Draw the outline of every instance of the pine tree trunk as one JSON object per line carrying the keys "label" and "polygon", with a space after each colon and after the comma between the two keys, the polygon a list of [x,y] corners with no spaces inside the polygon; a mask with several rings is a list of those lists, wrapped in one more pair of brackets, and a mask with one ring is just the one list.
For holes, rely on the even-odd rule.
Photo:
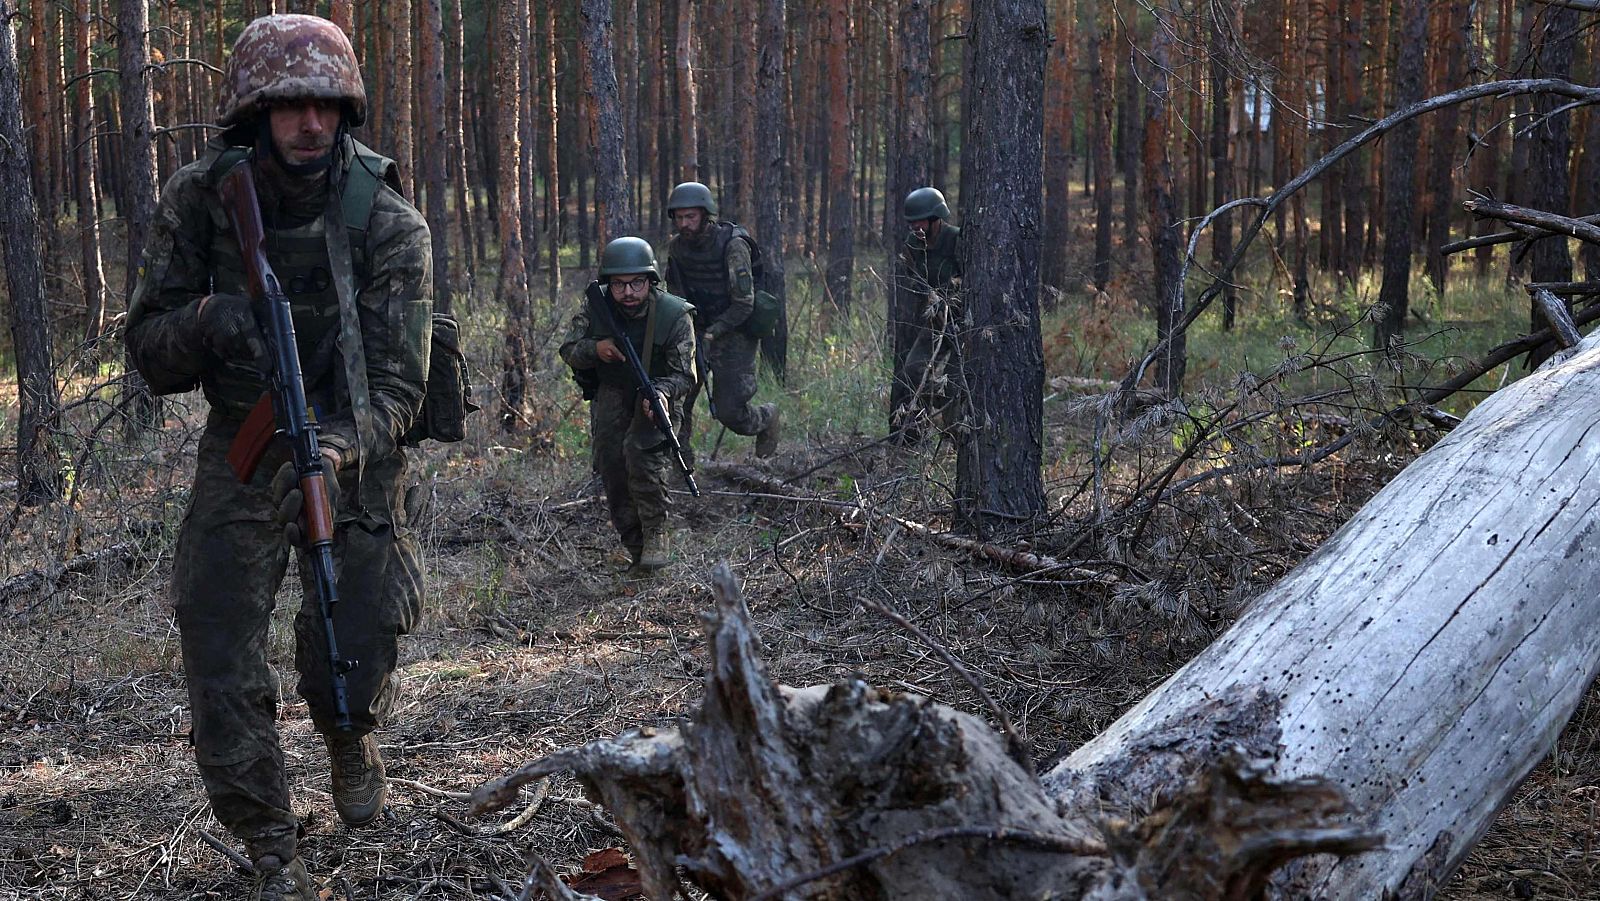
{"label": "pine tree trunk", "polygon": [[[912,189],[931,184],[931,161],[928,107],[931,89],[929,0],[901,0],[898,26],[899,40],[900,106],[896,118],[900,129],[895,138],[897,167],[889,194],[894,205],[898,205]],[[915,290],[897,262],[908,230],[903,217],[897,211],[892,220],[898,225],[888,246],[890,265],[894,266],[888,294],[888,328],[892,357],[892,374],[888,414],[891,431],[905,420],[896,414],[911,400],[913,388],[904,370],[905,362],[918,333],[921,294]]]}
{"label": "pine tree trunk", "polygon": [[1179,280],[1182,234],[1169,149],[1168,119],[1171,100],[1169,81],[1172,34],[1168,28],[1157,27],[1152,30],[1148,84],[1142,140],[1142,153],[1147,223],[1152,249],[1157,338],[1167,349],[1156,359],[1155,378],[1158,388],[1172,397],[1181,393],[1186,369],[1186,336],[1181,325],[1184,315],[1184,294]]}
{"label": "pine tree trunk", "polygon": [[101,251],[97,195],[98,185],[94,135],[96,130],[93,94],[94,79],[86,74],[93,68],[91,58],[93,13],[89,0],[75,0],[73,12],[75,23],[75,52],[80,80],[74,85],[75,97],[74,118],[77,128],[74,143],[76,160],[77,210],[85,317],[84,338],[89,343],[97,342],[104,327],[106,311],[106,286]]}
{"label": "pine tree trunk", "polygon": [[829,191],[827,229],[827,291],[834,307],[843,310],[851,306],[853,285],[855,224],[854,211],[854,164],[855,152],[853,110],[850,87],[850,25],[848,0],[829,0],[827,7],[827,115],[829,119],[827,146],[827,161]]}
{"label": "pine tree trunk", "polygon": [[[1413,120],[1395,128],[1384,138],[1385,232],[1382,281],[1378,301],[1386,309],[1374,325],[1374,347],[1386,348],[1391,339],[1403,336],[1408,310],[1414,215],[1417,193],[1414,173],[1418,141],[1418,123]],[[1423,0],[1404,0],[1401,11],[1402,33],[1394,81],[1396,109],[1421,100],[1424,63],[1426,4]]]}
{"label": "pine tree trunk", "polygon": [[[1429,156],[1429,221],[1424,243],[1428,277],[1437,291],[1444,292],[1448,260],[1440,250],[1450,240],[1452,213],[1456,206],[1453,202],[1453,174],[1460,147],[1459,132],[1460,106],[1451,105],[1441,110],[1432,119],[1434,137]],[[1443,38],[1434,44],[1441,55],[1442,80],[1438,92],[1448,91],[1465,84],[1468,33],[1472,0],[1450,0],[1449,4],[1439,10]]]}
{"label": "pine tree trunk", "polygon": [[985,101],[973,105],[967,132],[975,172],[985,175],[970,181],[970,196],[964,196],[963,245],[966,313],[960,333],[965,398],[957,457],[958,515],[981,536],[1033,518],[1045,508],[1042,480],[1043,425],[1042,408],[1044,365],[1038,300],[1042,204],[1043,86],[1049,27],[1044,0],[973,0],[971,90]]}
{"label": "pine tree trunk", "polygon": [[[1530,146],[1527,185],[1530,194],[1529,207],[1566,216],[1569,212],[1568,166],[1571,149],[1571,126],[1570,111],[1551,116],[1551,112],[1567,103],[1563,99],[1536,95],[1533,100],[1534,128]],[[1565,79],[1571,74],[1579,16],[1575,9],[1556,6],[1543,11],[1535,27],[1534,38],[1537,51],[1537,70],[1542,77]],[[1571,279],[1572,266],[1566,240],[1556,238],[1534,242],[1531,254],[1531,276],[1534,281],[1567,281]],[[1543,318],[1534,305],[1534,329],[1546,327]]]}
{"label": "pine tree trunk", "polygon": [[[1210,22],[1210,70],[1212,197],[1212,209],[1220,207],[1230,199],[1234,191],[1229,149],[1232,78],[1228,70],[1229,60],[1224,25],[1213,10]],[[1233,223],[1231,215],[1225,215],[1213,223],[1212,260],[1217,267],[1231,257],[1233,249]],[[1234,326],[1237,303],[1237,292],[1231,281],[1223,291],[1223,329],[1228,332]]]}
{"label": "pine tree trunk", "polygon": [[529,363],[527,342],[528,282],[522,245],[521,196],[518,167],[522,154],[520,123],[519,87],[526,20],[515,1],[499,4],[495,31],[496,51],[494,58],[495,144],[497,155],[497,199],[500,264],[495,304],[506,311],[505,338],[502,362],[501,427],[506,432],[520,431],[528,422]]}
{"label": "pine tree trunk", "polygon": [[341,28],[349,37],[354,31],[354,0],[330,0],[330,6],[328,18]]}
{"label": "pine tree trunk", "polygon": [[5,318],[9,321],[17,375],[19,415],[17,430],[18,501],[30,507],[60,496],[61,484],[53,436],[60,409],[60,399],[53,375],[53,357],[44,288],[41,244],[30,176],[31,167],[22,113],[21,80],[13,22],[19,13],[13,0],[0,0],[0,198],[0,240],[4,253],[4,270],[9,306]]}
{"label": "pine tree trunk", "polygon": [[679,142],[680,178],[684,181],[696,181],[700,179],[700,164],[696,126],[698,122],[698,92],[695,79],[694,40],[695,22],[695,0],[677,0],[676,51],[675,56],[678,103],[676,118],[679,129]]}
{"label": "pine tree trunk", "polygon": [[[1363,151],[1353,155],[1341,165],[1345,172],[1343,259],[1353,281],[1367,262],[1364,251],[1369,187],[1367,182],[1368,154]],[[1359,120],[1367,118],[1369,107],[1365,93],[1365,69],[1363,51],[1365,0],[1349,0],[1348,12],[1342,31],[1343,110],[1347,118]],[[1385,15],[1388,10],[1384,6],[1380,11]]]}
{"label": "pine tree trunk", "polygon": [[1092,97],[1089,115],[1092,131],[1092,161],[1094,173],[1095,239],[1092,265],[1093,279],[1097,291],[1106,291],[1111,271],[1112,209],[1112,118],[1113,112],[1112,85],[1108,84],[1108,74],[1115,72],[1113,8],[1109,0],[1100,0],[1089,48],[1090,59],[1097,62],[1090,66],[1090,92]]}
{"label": "pine tree trunk", "polygon": [[[524,152],[519,163],[522,204],[521,217],[524,266],[528,278],[530,305],[534,292],[535,276],[539,269],[541,237],[538,227],[537,178],[539,141],[536,126],[538,119],[538,78],[534,63],[537,31],[534,26],[532,4],[526,0],[517,0],[525,31],[524,38],[518,99],[520,107],[519,120]],[[531,360],[530,367],[543,368],[540,360]]]}
{"label": "pine tree trunk", "polygon": [[[147,0],[118,0],[118,56],[120,94],[121,168],[124,187],[121,215],[125,224],[126,262],[124,298],[130,298],[137,280],[144,248],[155,212],[157,187],[155,166],[153,108],[149,75],[149,22]],[[134,395],[126,407],[129,411],[128,431],[150,426],[159,421],[161,406],[133,367],[128,365],[124,390]]]}
{"label": "pine tree trunk", "polygon": [[440,311],[451,310],[453,289],[450,270],[450,221],[447,198],[447,163],[449,158],[451,121],[446,105],[446,86],[444,64],[444,32],[442,0],[418,0],[421,26],[418,33],[419,66],[423,89],[419,95],[423,127],[425,171],[423,177],[427,202],[426,216],[432,237],[435,304]]}
{"label": "pine tree trunk", "polygon": [[[1496,195],[1509,197],[1509,191],[1499,187],[1510,129],[1495,129],[1484,136],[1484,144],[1478,148],[1481,165],[1474,170],[1477,174],[1474,180],[1479,189],[1485,189]],[[1513,0],[1499,0],[1494,64],[1498,71],[1507,71],[1511,63]],[[1487,277],[1494,254],[1494,246],[1486,245],[1475,250],[1475,267],[1479,278]],[[1486,218],[1477,221],[1476,234],[1489,234],[1496,230],[1497,224]]]}
{"label": "pine tree trunk", "polygon": [[786,0],[760,0],[758,24],[759,32],[756,81],[758,152],[754,177],[771,188],[755,192],[756,227],[766,244],[764,259],[766,290],[777,298],[782,313],[775,336],[761,340],[761,352],[781,384],[786,378],[788,330],[785,267],[785,238],[788,232],[782,188],[790,179],[788,152],[792,152],[793,133],[786,126],[787,69],[785,55],[787,41]]}
{"label": "pine tree trunk", "polygon": [[594,162],[594,182],[593,191],[601,244],[615,238],[636,233],[637,225],[629,205],[630,183],[628,177],[625,140],[617,79],[613,58],[611,9],[609,0],[582,0],[580,11],[582,26],[581,42],[585,63],[583,67],[584,89],[588,106],[590,138]]}
{"label": "pine tree trunk", "polygon": [[545,187],[545,199],[543,228],[548,260],[548,299],[552,309],[559,307],[562,288],[562,277],[559,255],[560,240],[559,217],[561,205],[559,168],[559,116],[557,102],[557,43],[555,34],[558,23],[557,11],[549,4],[540,2],[538,7],[542,14],[542,51],[539,57],[539,116],[545,127],[541,144],[540,156]]}
{"label": "pine tree trunk", "polygon": [[[1069,290],[1068,279],[1068,249],[1071,245],[1070,230],[1070,204],[1071,148],[1073,133],[1076,44],[1075,22],[1077,10],[1076,0],[1061,0],[1056,5],[1052,25],[1052,40],[1046,88],[1046,109],[1045,181],[1046,192],[1042,271],[1043,283],[1060,291]],[[1046,292],[1043,301],[1046,310],[1054,309],[1056,293]]]}

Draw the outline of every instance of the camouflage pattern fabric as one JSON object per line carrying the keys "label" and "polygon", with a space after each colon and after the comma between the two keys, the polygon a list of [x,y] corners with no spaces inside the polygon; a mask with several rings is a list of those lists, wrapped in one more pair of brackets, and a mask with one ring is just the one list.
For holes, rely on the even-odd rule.
{"label": "camouflage pattern fabric", "polygon": [[936,416],[948,427],[957,402],[962,395],[959,385],[961,377],[958,336],[958,328],[963,312],[960,290],[961,269],[959,257],[960,229],[944,221],[932,242],[927,246],[912,232],[901,252],[900,267],[905,286],[922,297],[918,310],[917,335],[904,361],[903,376],[917,409],[909,414]]}
{"label": "camouflage pattern fabric", "polygon": [[[564,361],[575,369],[601,369],[600,383],[590,407],[590,428],[594,468],[602,479],[613,524],[624,546],[637,558],[647,535],[663,533],[672,504],[669,487],[677,469],[667,443],[643,412],[637,392],[625,372],[627,363],[601,363],[596,350],[596,343],[586,305],[572,319],[568,334],[559,351]],[[658,335],[650,360],[652,382],[668,399],[669,413],[676,418],[695,381],[695,332],[690,315],[678,318],[666,335]],[[638,319],[642,319],[646,309],[642,305]],[[652,304],[660,292],[652,291]]]}
{"label": "camouflage pattern fabric", "polygon": [[280,14],[256,18],[241,32],[225,68],[218,112],[218,124],[228,128],[252,117],[261,107],[272,100],[317,98],[343,101],[349,108],[351,126],[359,125],[365,119],[367,100],[359,65],[347,35],[331,21],[312,15]]}
{"label": "camouflage pattern fabric", "polygon": [[[213,410],[200,444],[192,494],[175,553],[171,592],[180,634],[193,720],[192,739],[203,782],[218,820],[248,844],[252,858],[271,853],[287,859],[295,854],[295,825],[276,724],[279,679],[268,659],[270,621],[290,553],[275,517],[270,488],[271,477],[287,458],[281,448],[268,453],[250,484],[239,485],[225,459],[240,423]],[[341,599],[333,617],[343,656],[360,664],[345,677],[355,736],[377,729],[389,713],[397,692],[398,637],[414,629],[423,605],[423,577],[419,553],[408,531],[409,512],[401,496],[408,460],[399,452],[366,469],[366,480],[384,484],[395,512],[392,524],[381,524],[340,511],[336,524],[334,551]],[[300,676],[297,691],[306,701],[317,731],[330,734],[335,727],[321,613],[306,584],[294,622],[294,667]],[[342,492],[352,491],[353,469],[341,472]],[[303,558],[299,567],[303,582],[311,570]]]}
{"label": "camouflage pattern fabric", "polygon": [[[194,723],[193,739],[203,781],[217,817],[245,842],[253,856],[295,854],[295,827],[275,722],[278,686],[266,656],[269,620],[290,552],[275,518],[268,485],[283,458],[281,450],[269,452],[249,485],[237,483],[224,458],[246,409],[263,388],[247,362],[216,358],[204,342],[195,308],[212,291],[239,288],[220,249],[232,240],[207,171],[221,143],[214,143],[203,160],[179,170],[164,189],[130,308],[125,338],[130,357],[149,383],[162,394],[202,387],[212,408],[198,451],[194,486],[176,549],[171,591],[180,631]],[[301,345],[301,361],[318,404],[324,444],[341,452],[344,461],[335,542],[341,600],[334,619],[342,653],[361,664],[346,677],[357,736],[380,725],[394,699],[398,636],[413,628],[423,603],[423,578],[403,499],[408,457],[399,442],[418,413],[425,385],[432,299],[430,234],[419,212],[386,186],[376,197],[360,251],[364,264],[357,299],[376,432],[365,446],[359,445],[336,355]],[[296,328],[329,333],[338,311],[317,307],[336,303],[316,272],[330,263],[306,242],[329,199],[325,174],[311,181],[283,176],[269,164],[258,168],[269,260],[286,284],[309,279],[295,311]],[[295,621],[295,662],[301,692],[319,731],[333,728],[319,611],[308,598]],[[359,452],[365,467],[358,486],[354,465]],[[347,138],[337,171],[348,163],[351,146]]]}
{"label": "camouflage pattern fabric", "polygon": [[[727,244],[725,270],[730,300],[725,312],[703,326],[697,322],[696,333],[707,370],[686,399],[679,424],[680,440],[686,449],[691,448],[696,404],[708,375],[712,384],[710,401],[716,420],[736,434],[753,437],[767,426],[769,417],[761,407],[750,403],[757,391],[756,359],[760,341],[745,334],[739,327],[750,316],[754,302],[754,288],[749,247],[745,241],[735,239]],[[668,253],[684,254],[684,243],[680,237],[673,237]]]}

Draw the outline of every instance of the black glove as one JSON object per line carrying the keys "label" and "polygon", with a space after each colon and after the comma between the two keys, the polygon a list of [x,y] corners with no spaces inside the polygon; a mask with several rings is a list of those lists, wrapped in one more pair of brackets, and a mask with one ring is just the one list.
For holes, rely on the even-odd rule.
{"label": "black glove", "polygon": [[244,361],[259,365],[266,357],[266,342],[256,323],[249,299],[241,295],[229,294],[213,294],[205,301],[199,315],[200,330],[208,349],[223,361]]}
{"label": "black glove", "polygon": [[[304,531],[301,520],[304,504],[304,496],[299,483],[299,476],[292,461],[283,464],[274,476],[271,487],[273,501],[276,507],[275,520],[282,527],[286,542],[295,546],[304,546]],[[331,516],[336,516],[339,508],[339,481],[336,472],[324,457],[324,482],[327,488]]]}

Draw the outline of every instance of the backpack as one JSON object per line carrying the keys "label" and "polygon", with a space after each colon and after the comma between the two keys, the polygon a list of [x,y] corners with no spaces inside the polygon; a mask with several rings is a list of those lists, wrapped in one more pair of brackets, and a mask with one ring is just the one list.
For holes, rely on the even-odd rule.
{"label": "backpack", "polygon": [[754,302],[751,314],[738,329],[749,337],[758,338],[774,337],[783,310],[777,297],[766,290],[766,275],[761,247],[747,230],[736,223],[728,222],[734,230],[729,245],[735,239],[743,239],[749,248],[754,289]]}

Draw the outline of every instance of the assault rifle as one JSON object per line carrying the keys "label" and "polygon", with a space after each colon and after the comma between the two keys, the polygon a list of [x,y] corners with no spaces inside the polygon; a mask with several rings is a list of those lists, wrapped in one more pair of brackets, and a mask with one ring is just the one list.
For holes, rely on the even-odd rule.
{"label": "assault rifle", "polygon": [[604,289],[595,281],[588,286],[585,293],[590,314],[599,325],[614,336],[615,345],[623,352],[641,396],[650,404],[655,426],[670,446],[692,496],[699,497],[700,491],[684,455],[683,448],[664,403],[654,387],[632,343],[618,320]]}
{"label": "assault rifle", "polygon": [[249,483],[274,436],[281,435],[288,441],[303,498],[302,523],[313,583],[324,626],[337,727],[347,730],[351,725],[346,676],[359,662],[342,658],[338,648],[333,623],[333,611],[338,602],[337,578],[333,557],[333,513],[327,482],[334,475],[326,471],[317,436],[320,428],[308,406],[289,302],[266,256],[264,231],[250,157],[230,167],[218,180],[218,190],[228,219],[237,237],[255,322],[265,337],[268,351],[267,391],[253,409],[230,449],[227,459],[240,483]]}

